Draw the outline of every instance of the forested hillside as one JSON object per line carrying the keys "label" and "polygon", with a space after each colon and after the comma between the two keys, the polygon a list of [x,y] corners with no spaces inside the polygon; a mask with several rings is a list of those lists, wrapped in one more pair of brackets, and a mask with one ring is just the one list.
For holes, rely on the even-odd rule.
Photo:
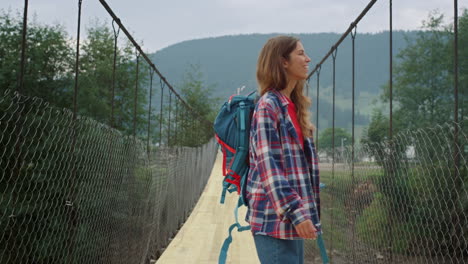
{"label": "forested hillside", "polygon": [[[183,81],[184,72],[189,70],[191,64],[199,65],[205,82],[212,85],[214,97],[224,98],[236,92],[238,87],[246,86],[245,92],[256,89],[255,70],[258,53],[266,40],[277,34],[253,34],[251,35],[227,36],[186,41],[168,47],[159,51],[152,55],[153,61],[161,71],[176,86]],[[367,125],[373,108],[372,104],[382,91],[382,86],[388,82],[389,70],[389,32],[384,32],[376,34],[361,34],[357,33],[356,42],[356,124],[360,126]],[[351,124],[351,39],[349,36],[338,49],[336,61],[336,125],[349,129]],[[332,99],[332,61],[330,57],[321,69],[319,102],[320,108],[320,129],[331,126]],[[319,33],[317,34],[301,34],[297,35],[302,41],[312,61],[309,68],[313,69],[339,38],[341,34],[329,33]],[[398,31],[393,33],[394,55],[407,45],[405,38],[412,39],[416,36],[416,32],[404,32]],[[310,92],[315,104],[317,83],[315,75],[310,80]],[[315,120],[315,106],[311,109]]]}

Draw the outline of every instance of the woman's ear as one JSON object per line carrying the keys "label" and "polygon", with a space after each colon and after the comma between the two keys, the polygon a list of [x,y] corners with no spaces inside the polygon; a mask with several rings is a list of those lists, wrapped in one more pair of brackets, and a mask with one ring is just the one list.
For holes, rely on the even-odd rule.
{"label": "woman's ear", "polygon": [[289,65],[288,60],[287,60],[283,57],[281,57],[281,62],[282,66],[286,69],[288,66]]}

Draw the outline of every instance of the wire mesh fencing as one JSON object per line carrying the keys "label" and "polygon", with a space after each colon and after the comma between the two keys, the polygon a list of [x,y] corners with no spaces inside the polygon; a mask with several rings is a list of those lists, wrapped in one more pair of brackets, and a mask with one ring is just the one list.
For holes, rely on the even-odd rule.
{"label": "wire mesh fencing", "polygon": [[[397,135],[390,141],[368,144],[354,150],[354,162],[352,162],[352,149],[348,147],[339,147],[334,150],[320,150],[320,169],[321,181],[327,185],[321,192],[322,209],[321,216],[326,246],[331,258],[332,263],[468,263],[468,168],[467,159],[468,141],[465,132],[460,128],[458,149],[454,146],[454,124],[447,124],[441,126],[404,132]],[[309,263],[321,263],[315,247],[312,242],[306,253]],[[454,156],[457,149],[461,161],[457,167]]]}
{"label": "wire mesh fencing", "polygon": [[79,116],[75,119],[69,110],[52,107],[40,99],[24,96],[7,91],[0,99],[0,263],[149,263],[157,257],[188,216],[200,195],[210,174],[216,154],[216,143],[212,141],[200,147],[180,147],[174,148],[154,147],[148,152],[145,142],[125,135],[116,130],[88,118]]}

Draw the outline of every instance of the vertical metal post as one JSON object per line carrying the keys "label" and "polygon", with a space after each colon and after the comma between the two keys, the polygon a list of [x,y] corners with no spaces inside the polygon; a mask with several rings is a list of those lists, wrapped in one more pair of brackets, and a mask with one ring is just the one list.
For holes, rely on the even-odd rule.
{"label": "vertical metal post", "polygon": [[[194,121],[195,117],[193,115],[190,121],[190,125],[191,129],[190,128],[191,133],[191,137],[190,137],[192,140],[196,138],[195,136],[195,132]],[[196,145],[195,143],[194,145]]]}
{"label": "vertical metal post", "polygon": [[392,140],[393,136],[393,38],[392,34],[393,36],[392,5],[392,0],[389,0],[389,54],[389,75],[390,73],[389,80],[389,97],[390,102],[389,119],[389,139]]}
{"label": "vertical metal post", "polygon": [[[332,59],[333,57],[333,82],[332,103],[333,107],[332,112],[332,186],[334,185],[335,163],[335,109],[336,81],[336,66],[337,46],[333,46]],[[334,216],[333,218],[334,212],[334,199],[333,199],[335,195],[332,195],[331,208],[331,229],[335,228],[334,227]],[[330,236],[330,252],[333,252],[333,236]],[[333,254],[330,254],[330,262],[334,263],[333,262],[332,260],[333,258]]]}
{"label": "vertical metal post", "polygon": [[152,99],[153,81],[154,71],[150,66],[150,94],[149,101],[148,118],[147,137],[147,152],[149,155],[150,151],[150,137],[151,121],[152,103]]}
{"label": "vertical metal post", "polygon": [[192,119],[190,115],[191,111],[187,108],[189,107],[185,107],[185,113],[184,117],[185,123],[185,127],[187,128],[184,134],[184,141],[186,145],[190,145],[189,144],[192,134],[192,125],[191,121]]}
{"label": "vertical metal post", "polygon": [[187,119],[187,110],[185,105],[182,105],[181,114],[181,127],[182,132],[181,137],[181,141],[183,145],[187,145],[186,142],[187,135],[186,135],[188,130]]}
{"label": "vertical metal post", "polygon": [[80,38],[81,18],[81,14],[82,0],[78,0],[78,15],[77,36],[76,52],[75,71],[75,81],[74,86],[73,107],[73,119],[76,120],[77,112],[77,103],[78,89],[79,69],[79,64],[80,44]]}
{"label": "vertical metal post", "polygon": [[[133,126],[133,141],[136,146],[137,140],[136,136],[137,130],[137,124],[138,94],[139,72],[139,60],[140,54],[136,48],[135,51],[136,61],[135,78],[134,101]],[[136,190],[130,186],[135,186],[135,180],[137,177],[138,157],[138,153],[137,148],[134,148],[132,152],[133,157],[131,169],[133,175],[127,178],[128,180],[129,192],[135,192]],[[131,252],[131,247],[129,243],[125,244],[127,252]],[[134,229],[134,237],[138,237],[138,232]],[[131,196],[134,197],[135,193],[132,193]],[[131,255],[127,253],[126,256],[128,257]],[[127,260],[123,260],[126,262],[132,262]]]}
{"label": "vertical metal post", "polygon": [[[454,182],[454,187],[452,193],[452,200],[454,204],[452,210],[455,211],[455,203],[461,200],[457,191],[458,186],[462,186],[462,179],[460,176],[460,155],[459,132],[459,99],[458,92],[459,94],[458,85],[459,80],[458,53],[458,0],[454,0],[454,102],[454,156],[455,170],[453,184]],[[453,233],[459,233],[461,228],[460,223],[460,217],[457,213],[453,212],[452,214],[452,219]],[[459,262],[463,255],[463,249],[457,239],[453,238],[452,244],[456,245],[455,252]]]}
{"label": "vertical metal post", "polygon": [[72,169],[71,188],[67,204],[69,205],[70,211],[69,219],[71,228],[71,234],[68,239],[68,248],[67,257],[70,264],[74,258],[73,253],[76,234],[76,230],[78,223],[78,209],[75,203],[76,191],[72,188],[74,188],[77,175],[77,159],[75,151],[77,135],[77,104],[79,72],[80,43],[81,14],[82,0],[78,0],[78,5],[77,40],[76,49],[75,72],[74,94],[73,97],[73,130],[71,151],[72,159]]}
{"label": "vertical metal post", "polygon": [[319,144],[319,93],[320,81],[320,77],[321,65],[319,65],[317,71],[317,78],[316,97],[316,136],[315,140],[316,150],[318,154]]}
{"label": "vertical metal post", "polygon": [[168,140],[168,146],[170,146],[171,129],[171,104],[172,98],[172,94],[169,90],[169,104],[168,121],[168,134],[167,132]]}
{"label": "vertical metal post", "polygon": [[[14,113],[14,118],[17,120],[15,124],[14,133],[17,138],[14,144],[14,154],[12,158],[13,160],[12,177],[17,179],[21,179],[22,169],[23,159],[24,159],[21,146],[24,145],[24,138],[21,132],[25,122],[25,118],[23,116],[23,111],[27,112],[27,106],[21,99],[21,95],[14,95],[12,99],[14,103],[18,104],[18,111]],[[20,74],[17,81],[18,81],[17,92],[20,93],[23,91],[24,81],[25,56],[27,41],[26,34],[27,36],[27,19],[28,1],[26,0],[24,8],[23,25],[22,38],[21,49],[22,47],[20,70]],[[10,212],[10,219],[14,221],[16,204],[17,199],[13,198],[15,202],[14,203]],[[12,196],[16,196],[16,189],[13,185],[12,192]],[[8,219],[7,222],[11,222]]]}
{"label": "vertical metal post", "polygon": [[114,25],[115,21],[115,20],[112,21],[112,25],[114,32],[114,48],[113,67],[112,83],[111,100],[111,115],[110,126],[113,127],[114,127],[114,108],[115,90],[115,75],[116,69],[117,49],[117,41],[120,30],[120,28],[119,28],[116,30]]}
{"label": "vertical metal post", "polygon": [[[110,127],[115,129],[114,118],[114,112],[115,90],[116,73],[117,53],[117,44],[118,36],[120,31],[120,27],[116,30],[115,25],[114,27],[115,20],[112,21],[112,26],[114,34],[114,48],[113,65],[112,76],[111,99],[111,110]],[[116,133],[115,135],[112,131],[108,131],[109,148],[108,149],[109,153],[108,162],[108,168],[109,178],[111,178],[117,173],[116,169],[112,163],[115,156],[113,152],[113,147],[115,144],[115,139]],[[111,242],[111,236],[113,225],[112,223],[106,227],[106,232],[110,232],[107,238],[107,243],[110,244]]]}
{"label": "vertical metal post", "polygon": [[176,100],[176,106],[175,121],[175,144],[177,144],[177,140],[178,128],[178,107],[179,101]]}
{"label": "vertical metal post", "polygon": [[[355,39],[356,35],[357,25],[354,25],[354,29],[351,33],[352,41],[352,146],[351,165],[352,163],[351,169],[352,185],[353,191],[355,186],[354,164],[355,154]],[[355,237],[355,222],[356,218],[354,212],[356,211],[352,209],[352,223],[351,221],[352,229],[352,259],[353,263],[356,263],[356,251],[355,246],[356,242]]]}
{"label": "vertical metal post", "polygon": [[161,148],[162,140],[162,128],[163,110],[163,104],[164,88],[164,84],[162,80],[163,79],[160,79],[161,93],[161,98],[160,113],[159,136],[159,145]]}
{"label": "vertical metal post", "polygon": [[[389,178],[393,180],[394,175],[393,161],[394,157],[393,126],[393,14],[392,10],[393,8],[392,4],[392,0],[389,0],[389,99],[390,103],[389,108],[389,141],[390,155]],[[389,263],[393,263],[393,256],[394,234],[394,225],[395,221],[394,216],[394,208],[392,205],[389,211],[390,215],[390,219],[389,232],[390,233],[389,240]],[[392,186],[389,188],[393,188]]]}
{"label": "vertical metal post", "polygon": [[137,50],[136,53],[136,78],[135,85],[134,104],[134,108],[133,127],[133,137],[136,138],[136,131],[137,115],[137,111],[138,95],[138,91],[139,73],[139,59],[140,55]]}
{"label": "vertical metal post", "polygon": [[21,54],[20,73],[19,80],[19,84],[17,88],[18,93],[22,93],[24,88],[24,81],[25,61],[25,57],[27,41],[26,35],[27,37],[27,26],[28,6],[28,0],[24,0],[24,9],[22,33]]}
{"label": "vertical metal post", "polygon": [[[81,16],[82,0],[78,0],[78,12],[77,39],[76,50],[75,71],[75,81],[74,86],[73,107],[73,124],[75,124],[75,128],[76,130],[77,109],[78,91],[79,69],[80,46],[80,36],[81,20]],[[75,143],[76,137],[76,131],[74,131],[73,143],[72,148],[72,152],[74,152]],[[73,179],[75,178],[74,176]]]}
{"label": "vertical metal post", "polygon": [[457,180],[459,176],[460,158],[460,150],[458,138],[459,136],[459,103],[458,92],[459,94],[458,87],[459,78],[458,57],[458,0],[454,0],[454,102],[454,144],[454,150],[455,148],[454,158],[456,170],[456,174]]}

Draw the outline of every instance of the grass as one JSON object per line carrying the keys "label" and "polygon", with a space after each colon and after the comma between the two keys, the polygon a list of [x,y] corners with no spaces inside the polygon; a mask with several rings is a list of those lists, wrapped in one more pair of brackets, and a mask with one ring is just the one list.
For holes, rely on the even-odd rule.
{"label": "grass", "polygon": [[335,168],[334,172],[330,169],[320,171],[320,181],[326,184],[325,188],[321,190],[322,225],[324,230],[324,238],[327,248],[346,255],[351,250],[352,222],[352,212],[356,211],[355,204],[356,201],[352,201],[354,195],[362,189],[368,191],[367,187],[371,184],[375,184],[376,180],[383,175],[383,170],[375,166],[371,166],[368,162],[359,166],[355,166],[354,181],[354,185],[352,178],[350,167],[345,167],[341,164]]}

